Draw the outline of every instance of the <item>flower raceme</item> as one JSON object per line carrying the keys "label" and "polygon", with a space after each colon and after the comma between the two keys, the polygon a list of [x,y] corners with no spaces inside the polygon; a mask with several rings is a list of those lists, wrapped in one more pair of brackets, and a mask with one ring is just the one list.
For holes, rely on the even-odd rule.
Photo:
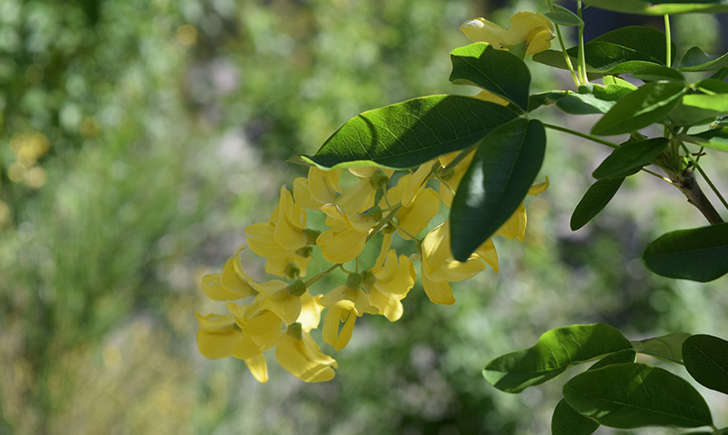
{"label": "flower raceme", "polygon": [[[487,240],[464,262],[454,261],[450,249],[449,223],[431,223],[442,206],[450,207],[456,190],[474,155],[471,149],[440,156],[409,171],[400,172],[369,166],[324,171],[315,167],[310,167],[307,176],[294,179],[292,192],[281,186],[278,204],[268,221],[248,225],[246,229],[247,246],[265,262],[264,271],[276,278],[260,281],[252,279],[243,266],[241,255],[245,251],[243,246],[225,262],[221,272],[202,276],[201,285],[206,296],[215,301],[226,301],[226,313],[197,315],[199,326],[197,340],[200,353],[207,358],[216,359],[230,356],[243,360],[255,378],[262,383],[268,380],[266,352],[272,351],[281,366],[305,382],[328,381],[335,376],[336,360],[322,352],[311,333],[317,329],[323,316],[321,338],[335,350],[341,350],[350,342],[357,319],[365,315],[382,315],[392,322],[401,318],[403,311],[402,301],[415,286],[418,268],[425,293],[434,304],[452,304],[455,300],[450,283],[470,279],[488,267],[498,271],[498,256],[492,239]],[[526,215],[523,203],[495,235],[522,240],[525,235]],[[321,277],[338,270],[348,276],[344,283],[327,289],[311,288]],[[330,265],[306,280],[311,259],[317,254]],[[391,247],[403,243],[416,243],[418,253],[407,257]],[[324,227],[312,228],[306,217],[313,212],[324,213]],[[380,252],[369,266],[363,251],[367,244],[375,244]],[[538,194],[547,188],[547,182],[534,186],[529,193]]]}

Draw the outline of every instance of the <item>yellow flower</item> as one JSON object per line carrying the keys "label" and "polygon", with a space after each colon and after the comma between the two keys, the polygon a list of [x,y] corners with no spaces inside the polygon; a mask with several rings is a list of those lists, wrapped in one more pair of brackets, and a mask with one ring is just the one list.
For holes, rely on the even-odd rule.
{"label": "yellow flower", "polygon": [[406,297],[410,289],[414,286],[416,275],[413,263],[406,255],[399,255],[399,262],[395,250],[390,250],[382,264],[378,263],[369,271],[363,273],[362,283],[368,294],[369,303],[391,322],[398,320],[403,315],[403,307],[400,301]]}
{"label": "yellow flower", "polygon": [[426,178],[431,172],[432,164],[422,164],[415,173],[403,175],[396,185],[388,190],[385,197],[380,202],[380,207],[401,205],[396,214],[397,218],[397,228],[403,238],[408,239],[414,237],[426,227],[429,222],[439,211],[440,203],[437,193],[432,189],[425,186]]}
{"label": "yellow flower", "polygon": [[333,379],[337,365],[336,361],[329,356],[322,353],[319,347],[307,332],[303,330],[300,324],[295,323],[289,326],[287,333],[283,334],[278,343],[275,353],[276,358],[280,365],[297,377],[306,382],[324,382]]}
{"label": "yellow flower", "polygon": [[327,216],[325,222],[331,228],[322,233],[317,239],[316,243],[321,249],[321,253],[326,260],[332,263],[346,263],[359,255],[365,246],[370,229],[376,224],[376,220],[370,216],[345,213],[341,207],[335,204],[326,204],[320,208]]}
{"label": "yellow flower", "polygon": [[307,178],[297,177],[293,183],[293,192],[296,204],[304,208],[311,209],[317,209],[321,206],[328,203],[333,203],[342,192],[339,182],[341,174],[341,170],[334,170],[324,171],[316,167],[310,167]]}
{"label": "yellow flower", "polygon": [[508,106],[509,101],[487,90],[483,90],[474,97],[484,101],[491,102],[503,106]]}
{"label": "yellow flower", "polygon": [[208,297],[214,300],[232,300],[244,298],[258,293],[248,284],[249,278],[241,266],[239,255],[235,254],[226,261],[221,274],[210,274],[202,276],[202,286],[203,290]]}
{"label": "yellow flower", "polygon": [[258,292],[255,302],[258,306],[260,310],[269,310],[275,314],[288,325],[291,324],[297,320],[302,309],[302,303],[301,296],[306,294],[307,290],[304,284],[300,279],[291,284],[278,280],[270,280],[270,281],[258,283],[251,281],[250,283]]}
{"label": "yellow flower", "polygon": [[352,335],[356,320],[356,318],[362,316],[365,312],[376,313],[376,311],[370,304],[367,294],[362,291],[357,283],[356,287],[348,285],[338,287],[324,295],[321,300],[321,304],[328,308],[322,331],[322,337],[326,343],[330,344],[337,350],[343,349],[348,343]]}
{"label": "yellow flower", "polygon": [[497,253],[491,239],[485,242],[464,262],[458,262],[452,257],[450,244],[449,223],[447,222],[433,229],[424,239],[421,245],[422,264],[421,269],[421,275],[423,286],[427,295],[433,303],[450,305],[455,302],[449,282],[464,281],[471,278],[481,271],[486,268],[486,263],[492,267],[497,273],[498,266]]}
{"label": "yellow flower", "polygon": [[[439,191],[441,200],[446,206],[451,207],[453,199],[457,190],[459,184],[470,165],[475,155],[475,149],[464,157],[461,161],[457,163],[455,167],[445,172],[441,170],[440,181],[440,187]],[[447,167],[462,151],[456,151],[439,157],[439,162],[443,168]]]}
{"label": "yellow flower", "polygon": [[294,202],[292,195],[285,187],[281,187],[279,203],[269,221],[250,225],[246,229],[246,238],[252,251],[266,259],[265,272],[278,276],[293,278],[299,276],[305,276],[310,257],[310,249],[306,246],[313,243],[312,232],[306,228],[306,219],[305,210]]}
{"label": "yellow flower", "polygon": [[233,315],[224,315],[212,314],[205,316],[196,313],[199,325],[197,336],[197,342],[200,353],[207,358],[216,359],[231,356],[243,360],[255,378],[260,382],[267,382],[268,378],[266,361],[262,353],[263,349],[237,327]]}
{"label": "yellow flower", "polygon": [[[524,202],[522,202],[514,213],[495,234],[511,239],[515,238],[520,241],[524,241],[527,221],[527,217]],[[532,186],[529,190],[528,195],[538,195],[547,189],[549,184],[548,178],[547,176],[545,182]]]}
{"label": "yellow flower", "polygon": [[476,18],[461,24],[461,31],[472,41],[479,41],[486,42],[499,49],[505,49],[526,43],[526,55],[531,55],[545,50],[550,47],[550,40],[554,38],[553,26],[549,20],[541,14],[530,12],[519,12],[512,16],[510,21],[511,25],[507,30],[498,25],[483,18]]}

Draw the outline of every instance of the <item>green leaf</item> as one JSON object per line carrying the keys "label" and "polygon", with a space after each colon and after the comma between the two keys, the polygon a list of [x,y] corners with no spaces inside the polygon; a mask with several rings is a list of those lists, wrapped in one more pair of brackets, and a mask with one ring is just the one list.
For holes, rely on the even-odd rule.
{"label": "green leaf", "polygon": [[462,149],[474,144],[498,126],[511,120],[516,116],[511,110],[496,104],[469,97],[442,95],[435,95],[412,99],[399,103],[364,112],[350,119],[327,139],[314,156],[301,156],[304,160],[325,168],[337,166],[352,166],[356,164],[371,163],[396,169],[413,167],[446,153]]}
{"label": "green leaf", "polygon": [[663,369],[635,363],[624,363],[587,371],[574,377],[563,386],[564,396],[569,405],[583,415],[594,419],[602,425],[624,429],[656,425],[663,426],[694,427],[712,424],[712,417],[704,399],[687,381]]}
{"label": "green leaf", "polygon": [[641,141],[627,142],[614,150],[594,171],[592,175],[597,179],[612,178],[621,178],[633,174],[643,166],[652,162],[664,151],[668,144],[668,139],[661,137]]}
{"label": "green leaf", "polygon": [[635,350],[630,348],[618,351],[610,354],[601,359],[589,368],[588,370],[593,370],[615,364],[627,363],[631,363],[635,361],[636,354]]}
{"label": "green leaf", "polygon": [[478,144],[478,148],[473,160],[458,187],[450,213],[450,225],[451,247],[454,258],[459,261],[464,261],[485,241],[507,221],[520,205],[540,170],[544,158],[546,142],[545,130],[540,121],[518,118],[495,129]]}
{"label": "green leaf", "polygon": [[[553,50],[544,50],[544,51],[534,54],[532,58],[535,61],[550,66],[566,70],[568,67],[564,59],[563,53],[561,51]],[[590,65],[586,65],[586,69],[590,79],[597,78],[601,76],[600,70]],[[573,66],[577,64],[576,50],[570,50],[575,54],[569,54]]]}
{"label": "green leaf", "polygon": [[596,97],[602,100],[609,101],[616,101],[637,89],[637,87],[630,83],[618,77],[608,75],[603,77],[604,86],[594,85],[593,92]]}
{"label": "green leaf", "polygon": [[698,12],[707,13],[711,13],[728,12],[728,1],[724,0],[716,0],[712,1],[698,0],[691,2],[677,2],[671,1],[662,2],[639,0],[584,0],[587,5],[618,12],[648,15],[655,15],[674,14]]}
{"label": "green leaf", "polygon": [[724,67],[728,67],[728,53],[721,56],[713,58],[704,53],[703,50],[698,47],[691,47],[685,54],[681,60],[679,69],[683,71],[717,71]]}
{"label": "green leaf", "polygon": [[643,258],[648,268],[657,274],[671,278],[686,279],[695,281],[706,282],[719,278],[728,272],[728,222],[714,225],[691,229],[674,231],[665,234],[649,244],[643,254]]}
{"label": "green leaf", "polygon": [[631,132],[645,127],[653,123],[663,120],[679,101],[685,90],[684,84],[677,82],[654,82],[646,84],[620,99],[592,128],[592,133],[599,135],[614,135]]}
{"label": "green leaf", "polygon": [[709,335],[700,334],[689,337],[683,344],[682,350],[685,366],[692,377],[702,385],[708,388],[728,394],[728,341]]}
{"label": "green leaf", "polygon": [[615,66],[603,72],[613,75],[624,74],[629,74],[633,77],[645,81],[655,81],[659,80],[678,81],[685,81],[684,77],[679,71],[657,63],[639,60],[621,62]]}
{"label": "green leaf", "polygon": [[[582,434],[587,435],[592,433],[600,426],[595,421],[583,416],[577,412],[562,398],[558,403],[552,416],[551,427],[553,435],[578,435]],[[600,360],[587,370],[593,370],[613,364],[628,363],[634,362],[636,353],[631,349],[626,349],[608,355]]]}
{"label": "green leaf", "polygon": [[[664,66],[666,62],[665,37],[664,33],[654,28],[645,26],[626,26],[608,32],[597,37],[585,44],[585,56],[588,64],[602,70],[613,67],[622,62],[639,60],[653,62]],[[567,52],[571,55],[576,55],[578,47],[572,47]],[[672,43],[671,47],[673,58],[677,48]]]}
{"label": "green leaf", "polygon": [[720,112],[705,109],[684,104],[682,100],[675,106],[668,116],[673,124],[681,126],[693,126],[702,125],[710,123],[720,116]]}
{"label": "green leaf", "polygon": [[529,348],[504,355],[493,360],[483,369],[483,375],[488,382],[503,391],[517,393],[530,386],[540,384],[562,373],[569,365],[581,363],[614,352],[632,348],[629,342],[617,329],[605,324],[588,324],[586,325],[574,325],[550,330],[543,334],[535,345]]}
{"label": "green leaf", "polygon": [[728,152],[728,127],[720,127],[696,134],[687,136],[693,141],[698,142],[700,146],[718,150]]}
{"label": "green leaf", "polygon": [[581,18],[570,10],[561,6],[554,4],[551,11],[544,13],[550,20],[556,24],[567,26],[579,26],[583,24],[583,22]]}
{"label": "green leaf", "polygon": [[528,110],[531,111],[543,105],[554,103],[563,111],[570,114],[592,114],[605,113],[614,105],[613,101],[602,100],[591,94],[576,93],[571,91],[552,91],[531,95],[529,102]]}
{"label": "green leaf", "polygon": [[679,332],[657,337],[650,338],[638,341],[633,341],[632,345],[637,352],[654,356],[663,359],[683,364],[683,359],[682,350],[683,342],[692,334]]}
{"label": "green leaf", "polygon": [[689,95],[684,95],[682,101],[682,105],[690,106],[711,111],[716,113],[716,117],[728,113],[728,95],[724,94],[705,95],[703,94],[691,94]]}
{"label": "green leaf", "polygon": [[597,181],[591,185],[577,205],[570,219],[570,226],[573,232],[580,229],[602,210],[614,196],[624,181],[624,178],[606,178]]}
{"label": "green leaf", "polygon": [[562,398],[555,408],[552,416],[551,425],[551,429],[552,435],[589,435],[596,431],[599,427],[599,423],[589,418],[583,416],[576,411]]}
{"label": "green leaf", "polygon": [[456,84],[468,84],[475,85],[504,97],[525,110],[527,108],[529,89],[531,77],[528,69],[524,62],[516,56],[505,50],[498,50],[483,42],[478,42],[452,50],[450,54],[453,69],[449,80]]}

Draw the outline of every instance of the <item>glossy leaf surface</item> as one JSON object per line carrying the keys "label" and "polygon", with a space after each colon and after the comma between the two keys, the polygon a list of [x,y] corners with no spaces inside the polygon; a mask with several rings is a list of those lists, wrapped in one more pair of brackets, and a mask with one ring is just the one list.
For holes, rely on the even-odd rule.
{"label": "glossy leaf surface", "polygon": [[563,386],[564,397],[569,405],[581,414],[594,419],[602,425],[619,428],[633,428],[657,425],[663,426],[696,427],[712,424],[712,417],[704,399],[687,381],[663,369],[636,363],[624,363],[587,371],[574,377]]}
{"label": "glossy leaf surface", "polygon": [[584,362],[611,353],[631,348],[631,344],[617,329],[605,324],[589,324],[587,325],[574,325],[550,330],[543,334],[535,345],[529,348],[504,355],[493,360],[483,369],[483,375],[488,382],[503,391],[517,393],[530,386],[542,383],[560,374],[570,365]]}
{"label": "glossy leaf surface", "polygon": [[518,118],[495,129],[479,143],[476,153],[456,192],[450,213],[451,246],[453,255],[456,260],[465,261],[475,250],[507,221],[520,205],[540,170],[544,158],[546,141],[545,130],[540,121]]}
{"label": "glossy leaf surface", "polygon": [[301,156],[305,160],[325,168],[372,163],[391,168],[410,168],[449,152],[465,148],[480,140],[496,127],[513,119],[516,115],[510,110],[502,106],[470,97],[443,95],[434,95],[414,99],[364,112],[350,119],[331,136],[313,156]]}
{"label": "glossy leaf surface", "polygon": [[714,280],[728,273],[728,222],[714,225],[691,229],[673,231],[665,234],[649,244],[643,254],[643,258],[648,268],[659,275],[674,278],[705,282]]}

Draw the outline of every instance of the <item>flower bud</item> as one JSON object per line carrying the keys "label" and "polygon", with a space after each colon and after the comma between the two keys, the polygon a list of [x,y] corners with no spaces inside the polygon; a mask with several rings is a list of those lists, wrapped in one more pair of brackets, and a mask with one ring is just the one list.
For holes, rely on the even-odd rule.
{"label": "flower bud", "polygon": [[358,289],[361,284],[362,280],[362,276],[358,273],[353,273],[348,276],[346,284],[347,287],[354,290]]}
{"label": "flower bud", "polygon": [[287,334],[297,339],[301,340],[302,338],[302,326],[299,322],[295,322],[288,326],[287,330]]}
{"label": "flower bud", "polygon": [[290,284],[286,289],[291,295],[296,296],[300,296],[304,294],[306,290],[306,286],[304,282],[302,280],[298,279],[297,280]]}

